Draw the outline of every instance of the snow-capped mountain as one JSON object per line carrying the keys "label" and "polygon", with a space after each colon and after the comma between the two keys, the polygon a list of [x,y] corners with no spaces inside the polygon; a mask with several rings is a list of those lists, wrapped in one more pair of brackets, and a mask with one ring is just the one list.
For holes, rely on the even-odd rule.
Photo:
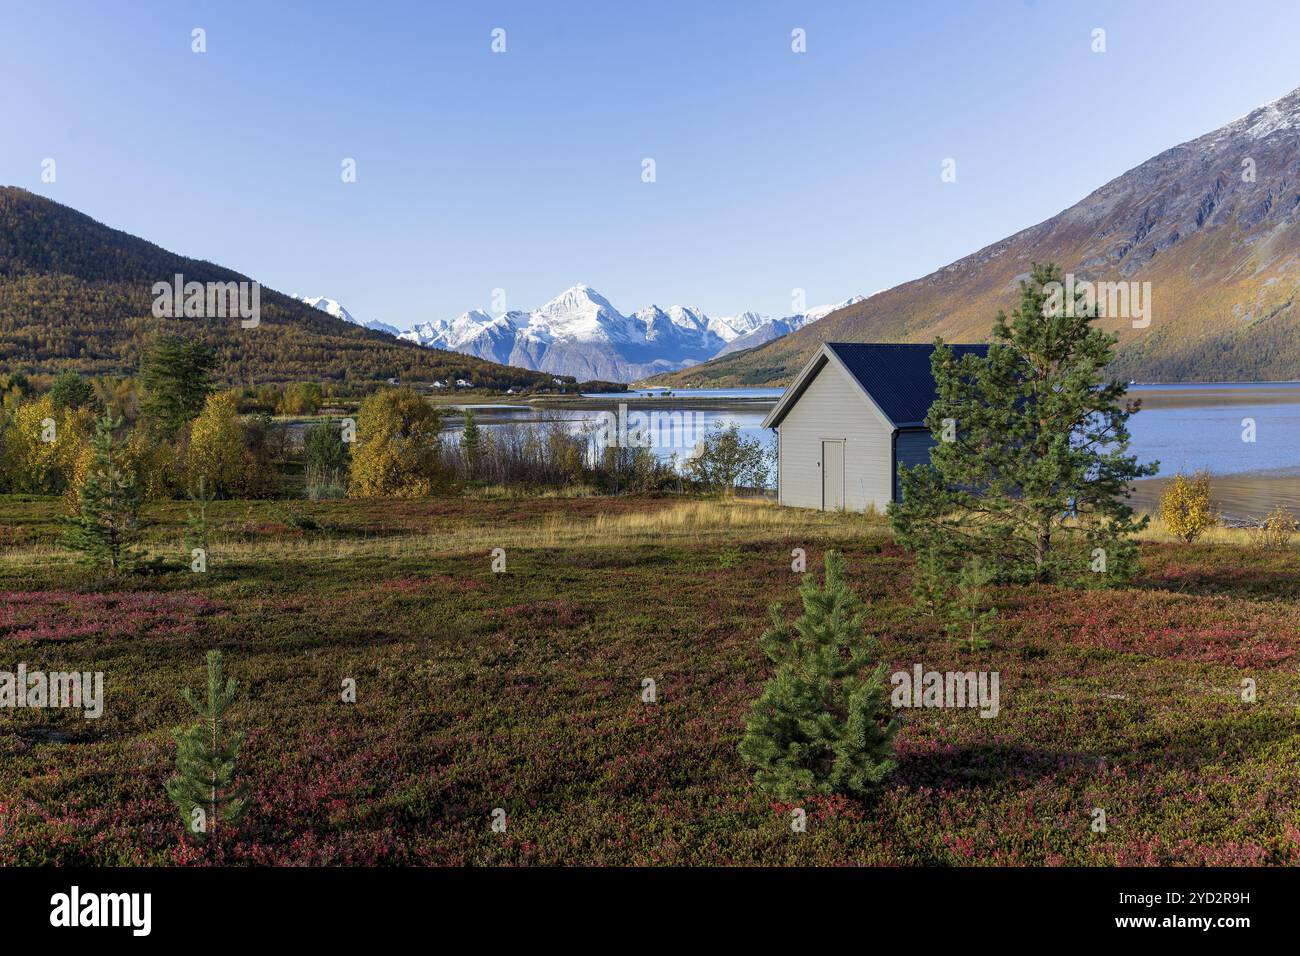
{"label": "snow-capped mountain", "polygon": [[294,295],[293,297],[334,317],[365,328],[395,336],[399,336],[399,330],[392,326],[382,322],[374,320],[364,322],[356,318],[344,307],[337,301],[323,296],[313,297],[300,296]]}
{"label": "snow-capped mountain", "polygon": [[424,345],[457,351],[501,363],[585,379],[632,381],[706,361],[728,351],[757,345],[797,329],[859,298],[834,306],[823,306],[798,315],[773,320],[754,312],[713,318],[698,309],[676,305],[662,308],[653,304],[630,315],[621,314],[609,301],[589,286],[578,284],[531,312],[511,311],[495,317],[476,309],[452,319],[421,323],[399,337]]}

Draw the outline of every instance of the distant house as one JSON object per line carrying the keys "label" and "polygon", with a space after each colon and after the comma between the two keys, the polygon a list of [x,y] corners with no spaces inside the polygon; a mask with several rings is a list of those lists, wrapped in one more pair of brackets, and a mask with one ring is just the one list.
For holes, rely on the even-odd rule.
{"label": "distant house", "polygon": [[467,380],[463,379],[457,379],[455,384],[457,388],[471,388],[473,387],[472,383]]}
{"label": "distant house", "polygon": [[395,377],[391,377],[387,379],[387,384],[396,386],[400,384],[399,379]]}
{"label": "distant house", "polygon": [[[825,343],[797,376],[761,425],[776,430],[778,438],[777,468],[778,500],[782,505],[820,509],[863,511],[873,506],[881,512],[898,496],[897,473],[899,462],[911,467],[929,460],[929,449],[935,442],[923,422],[936,395],[930,365],[933,345]],[[954,356],[987,353],[988,345],[953,345]]]}
{"label": "distant house", "polygon": [[435,380],[432,384],[434,389],[443,389],[446,387],[446,383],[440,380]]}

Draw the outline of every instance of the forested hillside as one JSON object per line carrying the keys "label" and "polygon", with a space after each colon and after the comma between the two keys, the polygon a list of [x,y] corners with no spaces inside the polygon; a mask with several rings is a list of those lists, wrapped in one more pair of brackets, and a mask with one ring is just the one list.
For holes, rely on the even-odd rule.
{"label": "forested hillside", "polygon": [[178,256],[151,243],[106,226],[77,211],[16,187],[0,187],[0,371],[25,374],[52,373],[70,368],[88,374],[134,374],[146,342],[159,331],[173,332],[208,343],[216,352],[218,377],[226,383],[246,385],[304,380],[368,383],[394,378],[417,383],[462,378],[487,388],[549,386],[553,375],[504,366],[456,353],[426,348],[346,323],[281,293],[262,287],[260,325],[242,329],[237,319],[158,319],[152,315],[152,285],[181,273],[187,281],[214,282],[247,281],[251,279],[209,262]]}

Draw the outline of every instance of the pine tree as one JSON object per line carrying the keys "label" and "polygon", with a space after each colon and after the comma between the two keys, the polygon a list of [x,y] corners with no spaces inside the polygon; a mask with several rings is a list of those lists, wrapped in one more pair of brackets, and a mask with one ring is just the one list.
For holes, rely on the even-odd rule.
{"label": "pine tree", "polygon": [[49,391],[55,409],[69,409],[74,410],[85,407],[92,406],[95,402],[94,386],[92,382],[71,370],[65,370],[56,377]]}
{"label": "pine tree", "polygon": [[142,359],[141,380],[145,391],[140,413],[155,437],[170,440],[184,424],[198,416],[212,390],[212,372],[215,366],[215,357],[211,349],[197,341],[187,342],[176,335],[160,335],[151,342]]}
{"label": "pine tree", "polygon": [[826,553],[824,582],[820,587],[810,573],[799,588],[805,611],[791,626],[784,621],[778,604],[771,608],[773,624],[760,638],[760,646],[778,668],[752,709],[739,751],[746,762],[756,768],[755,780],[760,789],[781,800],[791,800],[813,795],[845,794],[862,799],[871,798],[895,766],[893,740],[898,724],[890,708],[883,661],[868,672],[875,652],[875,640],[863,634],[863,605],[843,578],[843,563],[837,552]]}
{"label": "pine tree", "polygon": [[130,567],[139,559],[132,546],[138,537],[142,495],[127,460],[126,442],[116,442],[115,434],[122,421],[105,412],[97,421],[94,434],[90,441],[91,462],[76,492],[77,516],[69,520],[71,527],[61,540],[62,546],[81,552],[88,563],[106,566],[113,575]]}
{"label": "pine tree", "polygon": [[227,731],[225,717],[236,696],[236,680],[224,678],[222,652],[214,650],[207,653],[207,698],[201,703],[188,687],[180,694],[198,715],[198,723],[174,733],[177,749],[177,775],[166,782],[167,793],[179,810],[187,830],[197,836],[215,835],[222,824],[234,826],[242,818],[247,806],[247,787],[235,784],[236,762],[243,739],[243,734]]}
{"label": "pine tree", "polygon": [[467,408],[465,412],[465,420],[461,439],[461,443],[466,469],[466,476],[472,480],[477,472],[481,449],[481,435],[472,410]]}
{"label": "pine tree", "polygon": [[1131,536],[1146,525],[1125,502],[1132,480],[1155,473],[1155,464],[1141,465],[1128,453],[1128,418],[1139,409],[1138,401],[1125,401],[1126,385],[1102,378],[1117,339],[1093,326],[1097,309],[1082,299],[1064,305],[1060,300],[1061,276],[1057,267],[1034,265],[1011,320],[999,312],[987,356],[968,354],[959,359],[938,339],[931,361],[937,396],[925,421],[936,441],[927,464],[899,468],[900,500],[889,507],[896,541],[917,554],[919,571],[954,581],[971,555],[982,557],[1002,580],[1097,584],[1126,579],[1135,570],[1136,548]]}
{"label": "pine tree", "polygon": [[[207,515],[208,506],[215,498],[215,494],[208,489],[206,479],[199,477],[197,492],[187,489],[187,494],[197,510],[188,510],[184,542],[184,546],[190,557],[192,570],[206,570],[211,558],[211,553],[208,540],[209,530]],[[201,555],[195,554],[197,550]],[[195,563],[201,561],[201,565]]]}
{"label": "pine tree", "polygon": [[990,604],[987,586],[993,581],[994,573],[977,555],[963,564],[956,583],[955,595],[944,598],[945,627],[954,642],[965,645],[968,650],[978,650],[988,646],[988,636],[996,627],[997,609]]}

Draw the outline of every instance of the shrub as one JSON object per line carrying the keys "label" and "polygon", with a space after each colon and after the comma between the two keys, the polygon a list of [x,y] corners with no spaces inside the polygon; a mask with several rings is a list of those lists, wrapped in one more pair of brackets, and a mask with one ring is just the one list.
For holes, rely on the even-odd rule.
{"label": "shrub", "polygon": [[48,394],[38,399],[21,404],[4,426],[0,442],[4,454],[0,462],[0,485],[15,491],[45,494],[58,494],[73,486],[76,478],[77,462],[93,425],[93,413],[87,408],[57,408],[52,397]]}
{"label": "shrub", "polygon": [[1279,504],[1252,531],[1252,539],[1257,546],[1266,550],[1283,550],[1288,547],[1291,538],[1297,530],[1297,522],[1290,512]]}
{"label": "shrub", "polygon": [[592,471],[592,477],[602,489],[617,493],[621,491],[644,491],[657,490],[667,486],[673,477],[650,448],[634,446],[603,447],[597,467]]}
{"label": "shrub", "polygon": [[800,588],[805,613],[790,626],[783,621],[779,606],[771,607],[773,625],[760,637],[760,646],[778,668],[751,712],[740,748],[741,757],[756,768],[755,781],[759,788],[782,801],[816,795],[842,794],[864,799],[872,796],[895,765],[893,739],[899,722],[893,716],[885,685],[885,665],[882,661],[868,673],[876,642],[863,634],[863,605],[843,578],[842,560],[836,552],[826,553],[824,586],[809,573]]}
{"label": "shrub", "polygon": [[277,493],[279,483],[275,463],[285,458],[287,445],[287,429],[274,424],[269,414],[261,413],[247,417],[242,423],[242,434],[244,449],[240,493],[242,497],[250,498],[271,497]]}
{"label": "shrub", "polygon": [[142,429],[137,429],[127,438],[126,453],[144,498],[149,499],[170,496],[182,483],[181,478],[183,459],[178,458],[177,448],[173,444],[152,440]]}
{"label": "shrub", "polygon": [[1208,471],[1199,470],[1188,476],[1179,470],[1163,491],[1160,502],[1160,517],[1166,528],[1173,534],[1188,543],[1193,542],[1205,532],[1219,523],[1219,516],[1213,511],[1211,499],[1211,479]]}
{"label": "shrub", "polygon": [[211,395],[202,411],[188,429],[188,442],[182,433],[181,439],[185,490],[191,493],[203,479],[212,493],[220,497],[264,497],[275,492],[276,482],[271,444],[273,430],[268,416],[256,415],[242,421],[238,412],[238,396],[234,391]]}
{"label": "shrub", "polygon": [[304,432],[304,454],[305,464],[308,471],[325,471],[346,467],[348,457],[347,448],[339,428],[334,422],[326,420],[311,424]]}
{"label": "shrub", "polygon": [[245,451],[243,431],[237,412],[237,398],[234,393],[226,392],[210,396],[190,429],[185,468],[188,488],[195,489],[202,480],[213,494],[224,496],[236,495],[242,491],[245,484]]}
{"label": "shrub", "polygon": [[331,500],[340,500],[348,497],[348,473],[346,468],[324,472],[308,473],[305,484],[304,496],[311,501]]}
{"label": "shrub", "polygon": [[770,452],[759,439],[742,437],[736,424],[724,426],[719,423],[701,440],[686,464],[690,477],[710,490],[733,494],[737,487],[763,487],[768,479]]}
{"label": "shrub", "polygon": [[67,409],[75,410],[85,407],[93,407],[95,400],[95,391],[93,383],[73,371],[66,371],[59,374],[55,379],[49,394],[55,408],[60,410]]}
{"label": "shrub", "polygon": [[310,382],[300,382],[287,385],[277,403],[276,410],[279,414],[294,415],[315,415],[319,410],[323,400],[323,394],[320,385]]}
{"label": "shrub", "polygon": [[364,400],[357,415],[357,440],[352,459],[349,496],[356,498],[408,498],[423,497],[448,488],[450,481],[440,459],[442,417],[441,412],[410,388],[396,388],[377,392]]}
{"label": "shrub", "polygon": [[474,416],[472,409],[466,409],[464,425],[461,436],[461,449],[467,478],[474,479],[478,470],[478,466],[483,444],[481,434]]}
{"label": "shrub", "polygon": [[346,497],[348,462],[348,452],[337,424],[330,421],[320,421],[308,427],[304,435],[304,452],[306,483],[306,496],[313,500],[340,498]]}

